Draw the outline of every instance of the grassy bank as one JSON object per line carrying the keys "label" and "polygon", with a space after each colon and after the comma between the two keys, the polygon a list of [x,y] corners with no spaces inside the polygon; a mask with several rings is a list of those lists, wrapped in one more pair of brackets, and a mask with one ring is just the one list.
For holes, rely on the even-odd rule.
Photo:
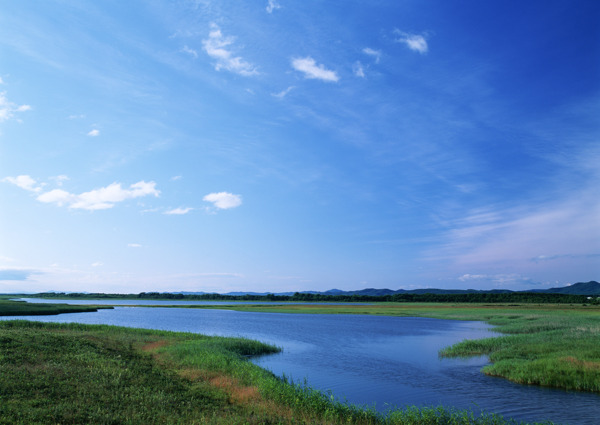
{"label": "grassy bank", "polygon": [[[441,356],[455,357],[487,354],[493,363],[482,370],[485,374],[507,378],[517,383],[539,385],[574,390],[600,392],[600,307],[596,306],[543,304],[539,305],[429,304],[413,304],[397,303],[380,305],[252,305],[218,306],[242,311],[293,313],[344,314],[368,314],[394,316],[430,317],[443,319],[484,321],[497,326],[496,330],[506,335],[488,339],[467,341],[457,344],[442,351]],[[207,308],[207,306],[192,306],[196,308]]]}
{"label": "grassy bank", "polygon": [[93,312],[97,311],[99,309],[112,309],[112,306],[75,305],[59,304],[33,304],[22,301],[13,301],[6,299],[0,299],[0,316],[18,316],[41,315],[54,315],[66,313]]}
{"label": "grassy bank", "polygon": [[127,424],[426,424],[511,424],[497,416],[474,417],[468,412],[454,412],[438,408],[407,409],[383,415],[374,411],[332,401],[329,395],[303,387],[291,385],[246,360],[248,356],[276,352],[277,347],[237,338],[208,337],[200,335],[103,326],[72,324],[49,324],[21,321],[0,322],[0,422],[9,424],[84,423]]}

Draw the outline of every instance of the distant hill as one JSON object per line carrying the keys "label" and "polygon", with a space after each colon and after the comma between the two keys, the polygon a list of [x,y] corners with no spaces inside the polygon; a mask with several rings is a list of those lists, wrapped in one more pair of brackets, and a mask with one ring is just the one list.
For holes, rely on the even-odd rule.
{"label": "distant hill", "polygon": [[[477,290],[473,289],[459,290],[451,290],[431,288],[411,290],[403,290],[377,289],[371,288],[355,291],[339,291],[335,295],[360,295],[379,296],[399,294],[459,294],[482,293],[501,293],[522,292],[553,293],[575,295],[600,295],[600,283],[595,281],[577,283],[564,287],[537,290],[521,291],[499,290],[500,289],[490,290]],[[323,294],[327,294],[328,291]]]}
{"label": "distant hill", "polygon": [[[565,287],[561,287],[546,289],[538,289],[523,291],[515,291],[500,289],[486,290],[464,289],[444,289],[430,288],[410,290],[398,289],[400,290],[393,290],[385,288],[380,289],[374,288],[366,288],[361,290],[349,291],[345,291],[337,289],[332,289],[325,291],[301,291],[300,294],[342,295],[350,296],[351,295],[382,296],[400,294],[463,294],[490,293],[495,294],[519,292],[552,293],[574,295],[600,295],[600,283],[596,281],[580,282]],[[250,295],[265,296],[271,293],[267,292],[228,292],[220,295],[230,295],[234,296],[245,295]],[[294,295],[294,292],[279,292],[272,295],[287,296]],[[182,292],[185,294],[204,294],[202,293]]]}
{"label": "distant hill", "polygon": [[587,282],[582,282],[573,284],[569,286],[556,288],[550,288],[542,292],[551,293],[555,293],[577,295],[600,295],[600,283],[596,281],[591,281]]}
{"label": "distant hill", "polygon": [[[451,294],[461,294],[490,293],[495,294],[519,292],[551,293],[573,295],[600,295],[600,283],[596,281],[574,283],[568,286],[545,289],[536,289],[524,291],[515,291],[500,289],[487,290],[463,289],[444,289],[430,288],[410,290],[398,289],[400,290],[393,290],[385,288],[380,289],[374,288],[366,288],[361,290],[347,291],[336,289],[332,289],[325,291],[302,291],[298,293],[305,294],[338,295],[347,295],[382,296],[400,294],[434,294],[438,295]],[[264,296],[272,293],[266,292],[227,292],[219,295],[236,296],[249,295]],[[177,292],[173,294],[194,295],[202,295],[206,292]],[[296,292],[279,292],[272,295],[285,296],[292,296]]]}

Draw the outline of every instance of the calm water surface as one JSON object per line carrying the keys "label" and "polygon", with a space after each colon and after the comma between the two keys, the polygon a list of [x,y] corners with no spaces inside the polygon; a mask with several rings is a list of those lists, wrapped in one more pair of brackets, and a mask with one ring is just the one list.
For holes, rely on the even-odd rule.
{"label": "calm water surface", "polygon": [[443,405],[498,413],[504,416],[532,422],[546,420],[568,424],[597,424],[600,417],[600,398],[597,394],[570,392],[514,384],[502,379],[485,376],[478,371],[488,362],[484,357],[463,360],[438,358],[438,350],[461,340],[495,336],[490,326],[480,322],[465,322],[433,319],[355,315],[316,315],[239,312],[224,310],[118,307],[113,310],[101,310],[95,313],[77,313],[54,316],[30,316],[18,318],[51,322],[75,322],[91,324],[103,324],[201,333],[210,335],[241,336],[275,344],[283,348],[283,353],[259,358],[253,362],[280,376],[284,375],[298,382],[307,381],[310,386],[323,390],[331,390],[339,399],[363,405],[374,405],[381,411],[393,406],[418,405]]}

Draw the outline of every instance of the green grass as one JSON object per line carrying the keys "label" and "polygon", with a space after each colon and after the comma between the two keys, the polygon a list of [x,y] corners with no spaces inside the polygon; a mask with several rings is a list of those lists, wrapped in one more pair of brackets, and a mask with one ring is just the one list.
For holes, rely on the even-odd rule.
{"label": "green grass", "polygon": [[[462,342],[441,351],[440,356],[461,357],[484,354],[489,356],[492,364],[483,368],[483,372],[489,375],[503,377],[522,384],[540,385],[572,390],[600,392],[600,307],[576,305],[532,305],[434,304],[392,303],[372,305],[255,305],[217,306],[222,308],[244,311],[289,313],[346,314],[368,314],[394,316],[428,317],[445,319],[485,321],[496,326],[495,330],[506,335],[480,340],[470,340]],[[192,306],[196,308],[209,308],[206,306]]]}
{"label": "green grass", "polygon": [[112,306],[77,305],[59,304],[49,304],[41,303],[39,304],[29,303],[22,301],[13,301],[6,299],[0,298],[0,316],[17,316],[40,315],[54,315],[66,313],[93,312],[97,311],[99,309],[112,309]]}
{"label": "green grass", "polygon": [[384,413],[334,401],[332,395],[301,385],[290,384],[248,361],[248,357],[279,351],[277,347],[239,338],[206,337],[202,335],[93,325],[40,323],[15,320],[0,322],[0,424],[79,424],[84,423],[107,424],[421,424],[464,424],[483,425],[515,423],[494,415],[476,416],[467,411],[456,411],[440,408],[411,408]]}

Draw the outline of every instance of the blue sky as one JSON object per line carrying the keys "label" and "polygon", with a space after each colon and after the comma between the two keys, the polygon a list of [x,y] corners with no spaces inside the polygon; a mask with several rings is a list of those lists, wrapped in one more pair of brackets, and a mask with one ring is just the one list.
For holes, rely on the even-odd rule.
{"label": "blue sky", "polygon": [[168,291],[287,291],[376,288],[415,288],[538,289],[600,278],[600,3],[594,0],[486,1],[473,0],[357,1],[86,1],[3,2],[0,17],[0,292],[75,291],[114,292]]}

